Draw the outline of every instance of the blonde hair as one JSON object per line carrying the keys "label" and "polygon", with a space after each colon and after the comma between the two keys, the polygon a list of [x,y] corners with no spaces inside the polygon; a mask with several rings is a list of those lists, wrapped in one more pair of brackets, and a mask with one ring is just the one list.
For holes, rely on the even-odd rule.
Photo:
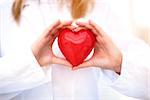
{"label": "blonde hair", "polygon": [[[73,19],[76,19],[86,16],[86,15],[89,9],[90,10],[93,6],[94,2],[93,1],[95,0],[70,0],[70,12],[72,16]],[[24,2],[26,0],[15,0],[12,7],[12,14],[15,21],[19,23],[20,19],[21,12],[23,8]],[[60,4],[61,2],[61,4],[65,2],[67,0],[61,0]],[[67,1],[66,3],[68,3]]]}

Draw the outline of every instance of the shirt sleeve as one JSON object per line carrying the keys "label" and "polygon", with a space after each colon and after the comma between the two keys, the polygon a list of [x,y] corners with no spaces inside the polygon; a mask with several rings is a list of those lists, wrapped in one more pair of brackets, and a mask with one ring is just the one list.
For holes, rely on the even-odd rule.
{"label": "shirt sleeve", "polygon": [[0,58],[0,93],[5,93],[18,91],[32,88],[41,84],[46,81],[46,77],[44,72],[43,70],[38,63],[35,58],[30,49],[28,49],[28,50],[21,53],[21,52],[17,54],[7,55]]}
{"label": "shirt sleeve", "polygon": [[[3,39],[4,41],[4,35],[5,37],[7,32],[4,30],[9,30],[9,28],[7,28],[11,26],[6,25],[7,20],[8,20],[7,16],[5,16],[8,11],[10,11],[9,7],[11,7],[10,3],[6,4],[8,5],[4,5],[0,6],[0,94],[12,92],[15,92],[27,89],[33,88],[47,81],[46,78],[44,71],[38,63],[33,54],[30,46],[27,42],[21,43],[17,43],[21,45],[9,45],[10,47],[12,46],[16,46],[13,48],[17,48],[14,50],[8,49],[9,51],[9,53],[3,54],[2,52],[2,48],[4,52],[5,43],[4,45],[2,41]],[[19,42],[23,42],[24,40],[21,41],[21,37]],[[16,36],[16,42],[19,37],[17,38]],[[8,40],[5,42],[9,42],[9,40]],[[22,32],[20,31],[18,32],[20,32],[19,34]],[[11,21],[8,22],[11,23]],[[27,44],[25,45],[24,45],[25,43]],[[8,7],[5,7],[6,6]],[[6,8],[8,9],[5,9]]]}
{"label": "shirt sleeve", "polygon": [[128,38],[126,41],[119,43],[118,47],[119,46],[121,50],[123,55],[123,59],[121,69],[121,73],[122,74],[118,75],[114,72],[112,72],[104,70],[102,71],[103,77],[103,79],[106,80],[106,84],[107,82],[112,88],[121,93],[128,96],[146,100],[150,99],[149,95],[150,85],[150,81],[148,78],[150,75],[150,60],[149,62],[150,56],[150,47],[145,43],[143,41],[136,38]]}

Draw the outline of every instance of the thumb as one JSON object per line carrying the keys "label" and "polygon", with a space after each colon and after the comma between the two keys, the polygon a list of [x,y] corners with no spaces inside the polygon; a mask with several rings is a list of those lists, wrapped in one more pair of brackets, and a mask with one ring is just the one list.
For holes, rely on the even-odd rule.
{"label": "thumb", "polygon": [[59,64],[64,65],[70,67],[72,67],[72,65],[66,60],[65,59],[54,56],[52,58],[52,64]]}
{"label": "thumb", "polygon": [[77,70],[78,69],[90,67],[94,65],[92,59],[90,59],[77,66],[75,66],[74,65],[73,70]]}

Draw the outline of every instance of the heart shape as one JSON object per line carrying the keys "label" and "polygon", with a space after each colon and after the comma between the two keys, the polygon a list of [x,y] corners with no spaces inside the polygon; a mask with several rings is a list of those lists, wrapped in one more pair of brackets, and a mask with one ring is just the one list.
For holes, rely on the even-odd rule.
{"label": "heart shape", "polygon": [[88,29],[84,28],[78,29],[80,28],[76,29],[64,28],[59,31],[58,40],[58,44],[60,49],[62,53],[66,58],[66,60],[68,60],[73,66],[73,67],[78,65],[82,63],[83,63],[83,62],[90,53],[92,50],[94,46],[95,42],[95,40],[96,40],[94,35],[92,31]]}

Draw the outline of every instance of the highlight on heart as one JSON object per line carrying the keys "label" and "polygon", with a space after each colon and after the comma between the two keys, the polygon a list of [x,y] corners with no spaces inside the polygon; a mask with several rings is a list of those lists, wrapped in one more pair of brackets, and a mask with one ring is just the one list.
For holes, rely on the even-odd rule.
{"label": "highlight on heart", "polygon": [[90,53],[92,50],[94,46],[96,40],[94,35],[92,31],[91,30],[84,27],[73,27],[73,29],[70,25],[70,27],[65,27],[60,30],[58,34],[59,34],[58,37],[58,45],[63,55],[65,56],[66,60],[70,62],[73,66],[74,67],[84,62],[84,61]]}

